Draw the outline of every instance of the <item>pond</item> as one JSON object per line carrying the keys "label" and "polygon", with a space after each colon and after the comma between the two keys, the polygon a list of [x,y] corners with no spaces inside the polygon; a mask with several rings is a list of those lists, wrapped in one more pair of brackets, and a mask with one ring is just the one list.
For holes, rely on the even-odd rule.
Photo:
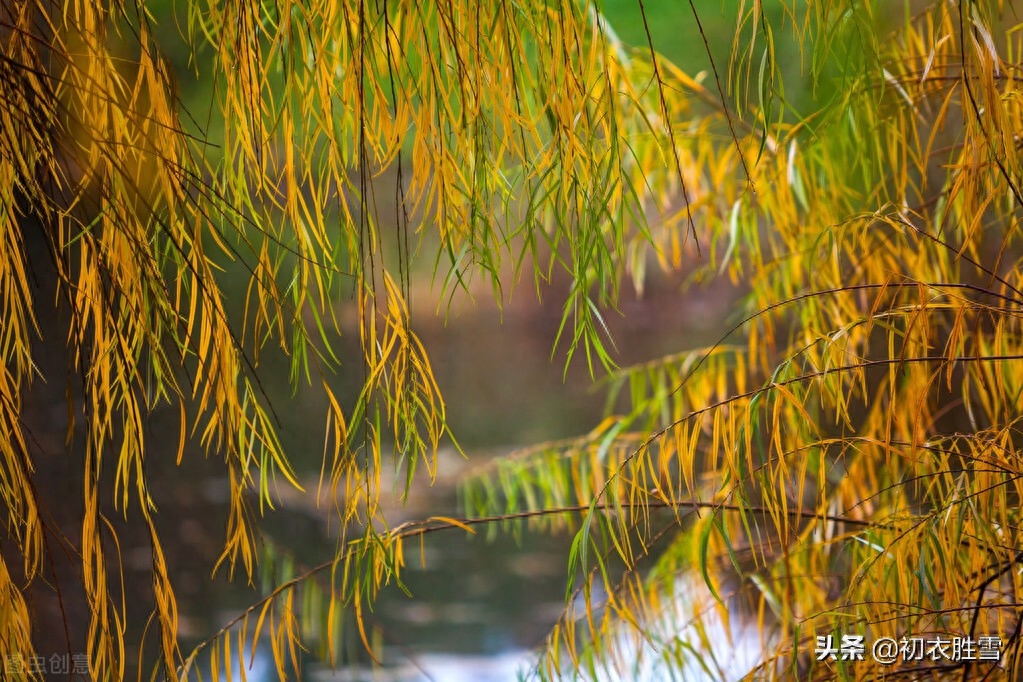
{"label": "pond", "polygon": [[[314,665],[305,673],[318,679],[451,680],[513,680],[526,668],[565,606],[567,558],[572,536],[499,533],[489,540],[455,530],[427,535],[421,548],[409,547],[403,580],[413,597],[394,587],[385,590],[368,620],[381,637],[386,653],[386,672],[358,666],[332,672]],[[526,292],[516,292],[513,304],[500,311],[490,304],[456,305],[446,324],[430,310],[415,320],[447,403],[452,427],[467,457],[462,458],[450,447],[440,453],[439,477],[431,487],[418,482],[406,505],[395,504],[388,514],[390,524],[442,515],[460,517],[455,487],[469,469],[532,443],[587,433],[600,419],[606,397],[593,389],[587,370],[579,363],[572,365],[563,381],[563,359],[551,356],[551,344],[561,318],[556,291],[545,304],[536,304]],[[622,305],[623,315],[611,320],[621,364],[645,361],[666,353],[714,343],[726,330],[726,313],[736,308],[738,291],[722,284],[680,292],[680,282],[654,276],[643,299],[629,298]],[[287,537],[287,546],[308,566],[327,559],[337,536],[324,523],[314,495],[291,494],[268,521],[267,530],[277,541]],[[231,608],[196,596],[203,608],[190,611],[194,633],[209,632],[232,617]],[[321,451],[315,440],[321,425],[291,424],[288,432],[313,434],[298,450]],[[312,457],[303,471],[307,490],[315,491],[320,460]],[[210,503],[226,491],[226,481],[212,483]],[[705,588],[695,582],[684,590],[708,599]],[[730,665],[747,661],[731,652]],[[318,413],[310,405],[291,413]]]}
{"label": "pond", "polygon": [[[386,589],[368,619],[382,638],[387,658],[385,671],[356,666],[331,671],[312,662],[303,672],[303,679],[514,680],[565,608],[569,535],[499,534],[490,540],[457,532],[432,533],[424,542],[421,565],[418,551],[410,551],[404,580],[413,598],[396,588]],[[430,307],[413,307],[414,324],[426,346],[448,407],[451,425],[466,454],[465,460],[449,447],[441,453],[440,476],[432,487],[419,483],[405,507],[395,504],[389,523],[440,515],[459,517],[455,484],[466,471],[521,446],[586,433],[601,419],[605,396],[594,390],[586,368],[578,361],[564,374],[563,354],[551,358],[551,347],[560,319],[560,300],[556,284],[541,306],[528,290],[514,293],[513,303],[500,312],[481,295],[479,305],[456,304],[447,322]],[[209,575],[222,547],[228,514],[223,463],[206,459],[198,448],[190,448],[179,467],[174,461],[177,438],[176,414],[156,414],[149,424],[151,449],[146,464],[158,513],[156,519],[179,603],[179,638],[185,646],[207,639],[259,598],[258,590],[245,584],[239,567],[232,583],[223,567],[212,582]],[[643,300],[626,294],[621,316],[609,316],[622,366],[672,352],[704,346],[719,339],[741,292],[722,283],[681,292],[680,281],[652,276]],[[38,386],[27,399],[29,420],[39,451],[39,482],[51,498],[64,501],[49,511],[66,528],[80,528],[81,509],[65,501],[81,499],[81,464],[60,454],[68,451],[62,386]],[[288,494],[264,522],[268,539],[287,549],[297,563],[313,566],[331,557],[338,531],[325,523],[312,495]],[[283,420],[282,438],[296,455],[294,462],[306,489],[314,492],[320,467],[322,423],[307,423],[309,415],[321,415],[314,397],[289,391],[282,371],[279,378],[266,380]],[[69,554],[67,564],[55,563],[53,583],[66,587],[62,605],[43,586],[36,590],[41,602],[35,617],[43,633],[36,646],[43,651],[83,650],[88,621],[86,605],[66,596],[75,592],[75,563]],[[149,540],[134,508],[125,520],[110,512],[124,566],[124,594],[130,622],[144,622],[152,603]],[[127,632],[129,676],[140,661],[151,666],[158,637],[152,632]],[[65,358],[60,348],[50,344],[40,356],[41,370],[58,376]],[[266,679],[268,647],[262,647],[244,676],[249,680]],[[44,322],[44,335],[59,340],[60,318]]]}

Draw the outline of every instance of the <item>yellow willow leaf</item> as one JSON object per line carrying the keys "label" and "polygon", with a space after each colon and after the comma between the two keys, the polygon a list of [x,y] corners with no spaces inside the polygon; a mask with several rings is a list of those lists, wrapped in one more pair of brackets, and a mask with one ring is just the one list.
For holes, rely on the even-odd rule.
{"label": "yellow willow leaf", "polygon": [[353,602],[355,610],[355,617],[360,637],[366,652],[377,665],[381,665],[376,656],[374,650],[368,639],[365,629],[364,619],[362,613],[362,606],[360,596],[356,595]]}
{"label": "yellow willow leaf", "polygon": [[471,534],[476,534],[475,529],[463,522],[453,518],[444,516],[432,516],[427,521],[428,523],[432,521],[439,521],[439,522],[457,527]]}

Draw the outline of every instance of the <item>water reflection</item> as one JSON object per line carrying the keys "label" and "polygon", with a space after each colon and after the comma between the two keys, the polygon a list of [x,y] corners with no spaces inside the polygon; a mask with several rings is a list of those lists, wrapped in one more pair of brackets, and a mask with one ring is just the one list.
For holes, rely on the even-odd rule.
{"label": "water reflection", "polygon": [[[395,588],[386,590],[370,617],[387,643],[388,668],[372,679],[511,680],[563,611],[569,537],[499,534],[490,541],[448,531],[427,537],[421,564],[411,548],[405,579],[414,599]],[[560,321],[561,291],[548,291],[548,305],[536,305],[527,287],[503,312],[482,303],[478,308],[458,303],[447,326],[431,307],[416,305],[416,325],[431,356],[455,431],[469,456],[468,462],[446,451],[435,486],[419,485],[405,507],[396,502],[387,520],[392,524],[439,515],[460,516],[453,486],[465,469],[507,452],[506,448],[584,433],[598,422],[605,398],[590,390],[591,380],[582,362],[572,366],[564,379],[561,355],[551,360],[550,347]],[[198,446],[189,449],[179,467],[173,455],[177,441],[177,410],[155,413],[147,424],[149,443],[145,467],[158,513],[156,519],[179,604],[179,639],[188,647],[211,636],[262,595],[237,573],[233,582],[224,568],[211,580],[211,571],[222,549],[227,519],[223,461],[205,458]],[[716,341],[737,293],[726,286],[681,296],[678,282],[653,277],[644,301],[624,300],[622,316],[608,315],[623,365]],[[67,446],[63,385],[39,383],[26,398],[26,420],[33,433],[38,482],[56,527],[80,529],[81,461],[65,454],[81,452],[81,425]],[[153,606],[149,536],[132,509],[128,517],[111,508],[105,511],[118,533],[124,566],[123,596],[132,629],[126,633],[126,671],[153,670],[158,637],[141,631]],[[34,589],[37,647],[44,653],[84,650],[89,614],[80,592],[73,551],[80,539],[71,534],[65,540],[72,549]],[[269,368],[263,376],[283,422],[281,435],[308,490],[315,491],[320,464],[323,407],[311,391],[292,394],[283,368]],[[266,536],[293,551],[296,560],[313,566],[332,556],[338,533],[314,498],[282,490],[282,505],[265,517]],[[36,358],[44,375],[62,376],[67,364],[60,319],[42,320],[44,339]],[[369,679],[368,668],[348,668],[332,672],[307,660],[302,679]],[[272,679],[271,649],[260,646],[245,673],[248,680]],[[359,357],[354,334],[343,340],[342,357]],[[338,381],[356,386],[360,370],[346,369]],[[63,600],[59,605],[49,585],[60,586]]]}
{"label": "water reflection", "polygon": [[[414,598],[393,587],[385,590],[369,619],[385,641],[385,669],[353,665],[333,672],[312,662],[302,679],[369,680],[514,680],[527,675],[536,649],[565,609],[566,562],[572,537],[498,534],[489,541],[452,531],[427,535],[420,550],[409,545],[403,579]],[[560,360],[551,361],[550,346],[560,320],[557,308],[521,302],[500,312],[489,306],[457,306],[450,323],[422,314],[415,324],[430,354],[439,383],[447,401],[453,427],[470,457],[466,461],[450,450],[441,453],[440,477],[431,488],[419,483],[405,506],[396,501],[386,514],[391,525],[438,515],[459,516],[454,484],[467,468],[509,452],[507,448],[586,432],[600,419],[604,397],[592,390],[587,370],[580,364],[571,367],[564,382]],[[710,344],[719,338],[738,292],[726,287],[680,295],[677,282],[654,278],[643,301],[625,301],[622,317],[609,316],[623,364],[643,361],[668,352]],[[268,517],[266,527],[274,538],[287,538],[288,547],[310,564],[321,562],[333,546],[336,534],[322,520],[330,502],[288,492],[281,509]],[[759,633],[738,628],[742,621],[736,617],[727,626],[720,620],[707,626],[711,647],[703,663],[685,667],[682,679],[733,679],[749,671],[759,651]],[[665,641],[677,646],[694,639],[697,631],[688,625],[696,608],[704,608],[711,597],[700,581],[680,577],[679,596],[663,625]],[[637,647],[632,653],[636,666],[628,679],[647,680],[671,679],[657,653]],[[319,459],[311,459],[306,465],[307,489],[315,491]],[[303,403],[302,409],[290,411],[291,417],[316,413],[316,406]],[[295,424],[292,429],[315,434],[317,430]],[[596,680],[620,679],[609,672]],[[623,632],[622,648],[632,646]]]}
{"label": "water reflection", "polygon": [[[728,617],[722,616],[712,595],[696,574],[680,576],[673,588],[673,593],[655,622],[646,623],[647,631],[643,638],[623,625],[617,639],[617,657],[614,665],[608,660],[598,661],[595,671],[568,678],[595,682],[684,680],[693,682],[743,680],[761,661],[762,653],[770,643],[751,617],[745,617],[740,604],[733,598],[726,603]],[[444,642],[429,643],[422,641],[417,648],[425,650],[416,654],[405,648],[385,647],[383,666],[348,666],[332,670],[312,662],[299,674],[299,679],[358,682],[508,682],[536,680],[536,649],[503,647],[490,654],[443,652]],[[436,607],[417,605],[406,607],[402,613],[385,617],[408,618],[411,613],[422,609],[423,621],[449,627],[463,618],[475,622],[479,617],[479,604],[467,602]],[[277,679],[269,643],[265,641],[254,654],[247,649],[242,658],[246,662],[243,679],[241,667],[236,658],[230,670],[222,669],[219,674],[231,673],[231,678],[260,682]],[[202,674],[189,679],[210,679],[209,668],[205,667]],[[694,624],[697,617],[701,618],[701,626]]]}

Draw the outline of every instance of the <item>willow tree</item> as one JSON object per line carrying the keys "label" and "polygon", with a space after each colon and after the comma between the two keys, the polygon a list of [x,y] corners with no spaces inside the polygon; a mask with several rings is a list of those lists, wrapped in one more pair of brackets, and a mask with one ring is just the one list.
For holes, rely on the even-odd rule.
{"label": "willow tree", "polygon": [[[866,678],[892,669],[871,661],[869,643],[879,638],[1001,636],[1003,663],[964,660],[903,663],[978,678],[1017,670],[1020,572],[1018,422],[1023,393],[1019,219],[1022,33],[1002,2],[857,3],[822,0],[794,4],[772,25],[759,2],[741,3],[730,64],[693,78],[646,46],[625,47],[594,3],[573,1],[185,3],[193,67],[216,84],[207,111],[186,111],[160,41],[168,35],[141,2],[14,0],[0,7],[0,280],[3,294],[0,477],[5,523],[0,571],[0,649],[28,660],[36,654],[33,602],[57,553],[71,555],[89,620],[83,638],[93,679],[129,675],[116,515],[140,519],[150,540],[153,610],[145,633],[159,645],[162,673],[176,679],[204,653],[181,650],[174,581],[161,545],[161,514],[153,503],[146,420],[171,405],[180,424],[178,457],[214,457],[229,476],[231,512],[217,569],[253,581],[267,555],[259,540],[259,511],[275,502],[274,486],[299,486],[261,381],[259,359],[274,349],[290,358],[291,380],[326,395],[322,485],[338,488],[340,543],[324,565],[280,582],[204,648],[219,660],[267,637],[281,671],[305,641],[336,662],[338,630],[349,622],[364,636],[363,615],[383,584],[400,580],[407,540],[428,530],[527,518],[543,529],[565,524],[577,532],[568,567],[584,590],[603,580],[611,598],[555,626],[535,672],[552,679],[575,670],[616,678],[653,663],[680,670],[691,656],[712,673],[722,671],[699,651],[700,616],[675,608],[679,573],[695,569],[725,610],[730,592],[743,594],[760,626],[764,655],[756,675]],[[380,504],[382,478],[432,476],[446,428],[445,406],[409,316],[410,272],[422,258],[452,291],[482,277],[499,301],[510,277],[533,277],[538,288],[559,269],[572,280],[556,345],[609,380],[608,417],[586,435],[494,462],[465,483],[469,517],[390,526]],[[641,286],[648,265],[727,276],[750,283],[746,316],[722,342],[619,369],[603,322],[625,281]],[[40,380],[67,381],[67,457],[81,473],[79,526],[54,528],[38,479],[41,445],[26,424],[24,396]],[[354,298],[361,357],[339,357],[336,300]],[[867,636],[864,660],[820,655],[821,637]],[[64,370],[38,359],[43,330],[67,346]],[[350,366],[361,368],[358,397],[342,397],[331,377]],[[778,62],[775,45],[784,34],[800,44],[800,70]],[[386,218],[375,207],[386,192],[398,209]],[[787,98],[797,82],[814,96]]]}

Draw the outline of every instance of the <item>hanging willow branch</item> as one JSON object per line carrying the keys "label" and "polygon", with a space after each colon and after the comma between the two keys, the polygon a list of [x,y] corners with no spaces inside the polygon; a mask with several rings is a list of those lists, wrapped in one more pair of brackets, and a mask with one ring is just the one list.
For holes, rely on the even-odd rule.
{"label": "hanging willow branch", "polygon": [[[89,626],[64,638],[84,643],[93,679],[122,678],[131,672],[118,517],[138,519],[151,546],[152,618],[163,675],[176,678],[194,658],[180,649],[178,607],[155,502],[150,420],[168,406],[178,418],[177,462],[204,450],[229,480],[229,516],[217,568],[255,581],[275,554],[259,541],[259,513],[275,505],[279,488],[301,488],[261,363],[276,353],[288,357],[291,385],[322,394],[325,444],[320,485],[335,489],[340,538],[327,587],[289,575],[240,632],[223,632],[209,648],[218,656],[266,631],[281,674],[304,640],[333,643],[346,613],[371,649],[363,615],[382,585],[402,580],[402,529],[391,528],[380,503],[382,481],[403,466],[405,495],[421,471],[434,475],[448,412],[409,309],[417,253],[445,284],[439,301],[482,278],[500,304],[510,273],[532,273],[538,287],[560,268],[571,280],[554,346],[610,371],[608,417],[586,436],[529,450],[479,470],[467,485],[474,518],[440,521],[459,528],[526,517],[572,524],[578,532],[569,568],[604,581],[610,605],[557,625],[537,671],[552,679],[577,668],[629,676],[646,664],[626,661],[641,641],[662,647],[641,655],[682,670],[692,642],[676,642],[656,614],[670,613],[675,575],[693,566],[716,595],[728,581],[747,591],[763,636],[761,675],[868,678],[878,672],[869,661],[816,661],[807,642],[833,632],[902,638],[924,633],[1003,633],[1007,652],[1018,634],[1019,548],[1020,272],[1019,224],[1021,32],[1002,2],[931,3],[894,22],[886,3],[786,3],[786,25],[771,25],[762,2],[741,3],[729,79],[715,69],[713,92],[647,46],[627,51],[595,3],[353,0],[186,3],[182,23],[194,66],[213,92],[207,111],[186,111],[152,14],[143,2],[15,0],[0,7],[0,328],[0,491],[6,520],[0,564],[0,648],[27,661],[35,654],[31,590],[52,579],[59,554],[73,562]],[[696,234],[714,270],[750,285],[745,318],[721,344],[618,369],[605,320],[627,276],[641,289],[647,260],[681,268],[687,240]],[[39,481],[49,452],[31,430],[27,395],[52,378],[67,381],[67,454],[82,482],[71,497],[82,516],[75,528],[60,527]],[[795,33],[813,104],[786,95],[776,43],[784,29]],[[964,678],[1016,670],[1009,654],[998,667],[956,666]],[[55,377],[42,344],[63,347],[65,368]],[[341,395],[337,375],[360,377],[355,396]],[[339,339],[351,334],[361,352],[349,358]],[[394,196],[396,217],[377,207]]]}
{"label": "hanging willow branch", "polygon": [[[706,189],[697,178],[701,140],[671,133],[699,86],[687,79],[679,90],[657,73],[656,55],[627,55],[595,8],[572,0],[533,3],[387,2],[187,3],[183,24],[197,70],[213,86],[209,112],[185,111],[175,74],[156,37],[165,33],[143,2],[16,0],[0,9],[0,289],[3,293],[0,479],[11,551],[0,557],[0,642],[23,661],[36,654],[23,585],[41,582],[53,536],[70,530],[52,526],[33,478],[40,452],[27,440],[23,396],[41,372],[35,358],[44,343],[66,346],[69,453],[82,473],[80,542],[65,538],[77,560],[90,622],[84,642],[93,678],[125,676],[128,613],[111,581],[121,574],[118,532],[109,515],[141,515],[152,549],[153,619],[166,675],[180,668],[178,609],[152,498],[150,418],[169,403],[179,416],[178,464],[198,446],[222,462],[230,483],[229,515],[219,567],[253,578],[260,562],[258,513],[246,491],[255,490],[260,512],[273,505],[275,485],[301,487],[281,436],[280,407],[269,399],[260,362],[274,347],[289,358],[293,386],[309,382],[326,396],[323,484],[338,489],[340,528],[361,527],[366,547],[383,547],[388,527],[377,500],[391,449],[413,479],[418,461],[433,476],[437,446],[446,433],[445,406],[425,352],[410,325],[411,258],[425,244],[437,254],[435,268],[451,289],[486,276],[499,297],[507,263],[532,263],[539,282],[561,267],[575,279],[562,326],[569,359],[580,350],[592,365],[612,366],[600,310],[615,303],[619,277],[644,249],[677,264],[686,235],[668,227],[659,235],[621,228],[686,187],[685,214],[698,216]],[[371,553],[349,568],[371,594],[401,564]],[[396,167],[398,218],[393,240],[375,203],[385,174]],[[354,404],[337,394],[331,376],[354,368],[363,378]],[[357,335],[362,355],[348,358],[338,352],[341,333]],[[344,298],[355,299],[357,325],[348,329],[336,310]],[[21,554],[24,582],[13,579],[6,563]],[[290,649],[294,632],[285,617],[274,624]],[[32,285],[36,271],[55,284],[51,295]]]}

